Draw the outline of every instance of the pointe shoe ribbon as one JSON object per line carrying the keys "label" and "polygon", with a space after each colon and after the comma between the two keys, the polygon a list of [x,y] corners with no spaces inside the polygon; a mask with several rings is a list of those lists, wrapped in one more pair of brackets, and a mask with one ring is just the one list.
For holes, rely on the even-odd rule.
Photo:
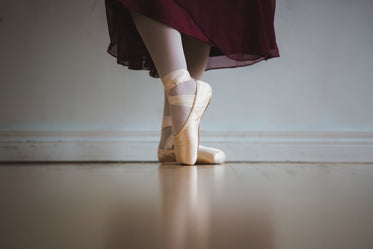
{"label": "pointe shoe ribbon", "polygon": [[169,90],[175,86],[185,81],[187,81],[191,79],[191,77],[189,73],[186,69],[180,69],[166,75],[161,78],[161,80],[164,86],[166,92],[167,94]]}

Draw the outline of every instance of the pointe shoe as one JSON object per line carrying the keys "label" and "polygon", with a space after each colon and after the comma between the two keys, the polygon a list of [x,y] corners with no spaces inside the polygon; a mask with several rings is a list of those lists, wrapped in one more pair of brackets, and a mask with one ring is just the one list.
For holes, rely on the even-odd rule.
{"label": "pointe shoe", "polygon": [[196,91],[194,95],[175,95],[173,96],[169,95],[169,91],[175,86],[187,80],[191,80],[188,70],[182,69],[171,73],[162,78],[162,82],[164,82],[165,91],[170,105],[176,105],[190,107],[191,109],[189,116],[180,131],[175,135],[173,135],[175,155],[176,160],[181,164],[192,165],[196,164],[199,145],[199,133],[200,121],[206,109],[210,102],[212,94],[212,88],[208,83],[198,80],[194,80],[196,84]]}
{"label": "pointe shoe", "polygon": [[[188,165],[194,165],[197,160],[199,144],[199,134],[200,122],[202,117],[210,102],[212,94],[212,90],[209,84],[201,81],[196,81],[196,92],[194,102],[189,116],[182,129],[173,137],[174,141],[174,145],[176,160],[180,163]],[[169,103],[172,104],[172,100],[169,99]]]}
{"label": "pointe shoe", "polygon": [[[204,147],[206,146],[199,145],[198,149],[197,160],[197,164],[224,164],[226,159],[225,153],[221,150],[209,147]],[[176,159],[175,152],[173,148],[173,138],[172,133],[167,139],[164,145],[164,149],[158,148],[158,160],[163,163],[173,163],[177,162]],[[164,116],[162,123],[162,129],[168,127],[172,127],[172,121],[170,116]]]}
{"label": "pointe shoe", "polygon": [[198,155],[197,159],[197,163],[202,164],[224,164],[226,160],[226,156],[224,152],[221,150],[209,147],[204,147],[206,146],[199,145]]}

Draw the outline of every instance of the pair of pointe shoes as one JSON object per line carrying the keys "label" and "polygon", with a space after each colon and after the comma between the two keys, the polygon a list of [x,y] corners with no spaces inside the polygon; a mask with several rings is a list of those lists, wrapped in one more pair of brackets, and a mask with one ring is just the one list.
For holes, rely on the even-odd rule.
{"label": "pair of pointe shoes", "polygon": [[[224,152],[214,149],[205,147],[199,145],[199,135],[200,121],[210,102],[212,95],[212,87],[207,83],[199,80],[195,80],[196,84],[196,90],[195,95],[179,95],[171,96],[168,94],[171,89],[180,83],[191,79],[189,72],[184,69],[181,69],[173,72],[162,78],[168,100],[170,105],[176,105],[190,107],[191,109],[189,116],[181,129],[176,135],[170,135],[173,140],[174,150],[167,149],[158,149],[158,155],[159,161],[164,162],[176,161],[182,164],[190,165],[194,165],[197,161],[207,163],[223,163],[225,160],[225,156]],[[162,126],[172,126],[172,123],[165,121]]]}

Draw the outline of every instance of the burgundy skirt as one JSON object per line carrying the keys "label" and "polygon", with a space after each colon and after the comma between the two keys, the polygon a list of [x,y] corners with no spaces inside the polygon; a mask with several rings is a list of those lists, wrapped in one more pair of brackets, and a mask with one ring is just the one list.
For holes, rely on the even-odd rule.
{"label": "burgundy skirt", "polygon": [[187,35],[191,36],[209,44],[211,48],[207,64],[206,70],[221,68],[228,68],[252,65],[257,62],[279,56],[274,27],[275,5],[275,0],[105,0],[106,12],[110,38],[110,42],[107,52],[117,58],[117,63],[134,70],[149,70],[149,75],[156,78],[159,76],[148,51],[131,18],[130,10],[140,13],[164,23]]}

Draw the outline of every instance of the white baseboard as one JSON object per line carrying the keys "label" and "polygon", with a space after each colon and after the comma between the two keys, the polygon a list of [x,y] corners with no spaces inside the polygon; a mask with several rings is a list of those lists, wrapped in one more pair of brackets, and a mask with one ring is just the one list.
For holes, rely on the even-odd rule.
{"label": "white baseboard", "polygon": [[[228,161],[269,162],[373,162],[373,132],[350,132],[328,131],[324,132],[312,131],[264,131],[260,132],[254,131],[232,131],[228,132],[201,132],[201,144],[220,148],[226,152]],[[157,161],[156,153],[160,131],[130,131],[126,132],[120,131],[0,131],[0,162],[44,162],[109,161]]]}

